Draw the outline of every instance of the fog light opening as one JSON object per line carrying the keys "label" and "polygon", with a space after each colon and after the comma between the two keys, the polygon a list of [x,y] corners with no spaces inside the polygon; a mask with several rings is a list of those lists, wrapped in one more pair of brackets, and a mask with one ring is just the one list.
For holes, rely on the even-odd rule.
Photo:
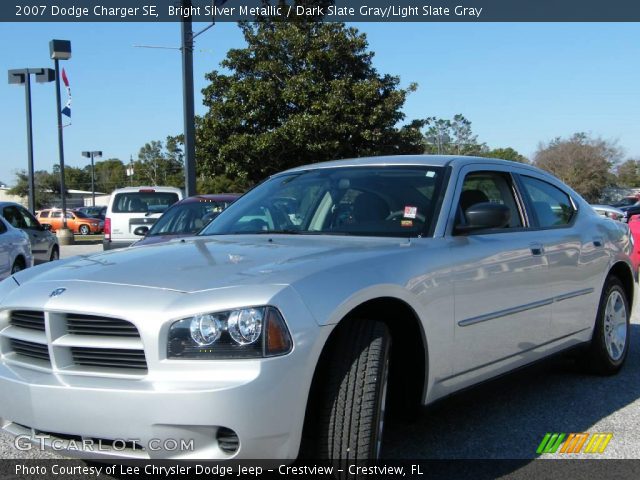
{"label": "fog light opening", "polygon": [[224,452],[228,454],[233,454],[237,452],[239,448],[239,440],[238,436],[235,431],[225,427],[219,427],[216,434],[216,439],[218,443],[219,448]]}

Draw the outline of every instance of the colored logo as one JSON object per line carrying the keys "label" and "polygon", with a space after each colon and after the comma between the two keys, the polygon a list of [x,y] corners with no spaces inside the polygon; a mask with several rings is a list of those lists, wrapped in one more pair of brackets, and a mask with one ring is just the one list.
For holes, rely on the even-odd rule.
{"label": "colored logo", "polygon": [[580,453],[587,454],[592,454],[603,453],[614,435],[611,433],[569,433],[568,435],[564,433],[546,433],[536,451],[537,454],[561,453],[564,454],[576,454]]}
{"label": "colored logo", "polygon": [[57,288],[50,293],[49,297],[56,297],[62,295],[66,290],[66,288]]}

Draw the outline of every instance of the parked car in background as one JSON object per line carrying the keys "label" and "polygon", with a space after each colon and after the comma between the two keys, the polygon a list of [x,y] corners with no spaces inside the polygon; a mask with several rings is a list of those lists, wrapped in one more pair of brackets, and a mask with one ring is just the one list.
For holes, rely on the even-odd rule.
{"label": "parked car in background", "polygon": [[632,252],[630,255],[631,260],[633,264],[635,271],[638,272],[640,268],[640,216],[634,216],[628,223],[629,228],[634,240],[634,243]]}
{"label": "parked car in background", "polygon": [[31,245],[28,234],[22,230],[14,227],[0,215],[0,280],[20,271],[33,265],[33,257],[31,251]]}
{"label": "parked car in background", "polygon": [[608,205],[590,205],[599,215],[619,221],[625,221],[625,215],[623,211],[618,208]]}
{"label": "parked car in background", "polygon": [[133,244],[139,246],[164,242],[172,239],[196,234],[240,196],[239,194],[204,194],[186,198],[172,205],[151,227],[144,226],[138,227],[133,233],[137,235],[144,235],[144,238]]}
{"label": "parked car in background", "polygon": [[39,223],[37,219],[25,208],[17,203],[9,202],[0,202],[0,214],[9,223],[14,227],[22,230],[28,234],[30,240],[32,253],[35,263],[40,263],[59,259],[59,243],[57,237],[49,230],[49,226],[45,227]]}
{"label": "parked car in background", "polygon": [[92,218],[96,218],[104,221],[106,214],[107,206],[86,206],[84,207],[80,207],[73,210],[82,213]]}
{"label": "parked car in background", "polygon": [[[86,235],[101,233],[104,228],[104,221],[90,217],[81,212],[68,210],[66,212],[66,220],[67,228],[74,233]],[[50,225],[51,231],[55,232],[63,227],[62,214],[62,210],[58,209],[46,209],[39,211],[37,218],[40,223]]]}
{"label": "parked car in background", "polygon": [[137,228],[142,226],[151,227],[169,207],[183,198],[183,194],[180,189],[173,187],[154,186],[152,187],[128,187],[117,189],[112,192],[106,214],[103,245],[104,250],[126,247],[140,239],[134,232]]}
{"label": "parked car in background", "polygon": [[[356,159],[312,164],[274,175],[233,203],[197,235],[180,241],[72,258],[15,274],[14,281],[0,283],[0,427],[8,433],[55,445],[59,454],[78,456],[86,438],[102,446],[85,454],[110,460],[119,456],[134,458],[286,459],[307,458],[365,462],[380,456],[386,414],[393,410],[410,415],[414,408],[568,349],[574,349],[587,370],[602,375],[616,374],[624,365],[631,339],[630,320],[636,282],[630,258],[632,242],[628,225],[598,216],[585,200],[558,179],[530,165],[485,158],[419,155]],[[24,311],[37,320],[37,330],[24,330]],[[189,439],[189,449],[171,448],[171,439]],[[119,449],[111,439],[121,439],[128,447]],[[127,202],[113,201],[123,211]]]}
{"label": "parked car in background", "polygon": [[631,196],[627,196],[623,198],[619,201],[611,204],[615,207],[618,208],[625,207],[629,207],[638,204],[640,201],[640,197],[637,195],[633,195]]}

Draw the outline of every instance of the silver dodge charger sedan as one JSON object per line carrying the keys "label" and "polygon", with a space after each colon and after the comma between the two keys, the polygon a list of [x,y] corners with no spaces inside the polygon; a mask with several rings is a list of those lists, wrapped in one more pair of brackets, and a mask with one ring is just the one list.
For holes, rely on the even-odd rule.
{"label": "silver dodge charger sedan", "polygon": [[599,374],[615,374],[622,366],[629,350],[629,321],[636,277],[628,256],[633,243],[626,225],[599,217],[579,195],[551,175],[527,165],[483,158],[431,156],[396,156],[328,162],[301,167],[274,175],[239,199],[196,236],[160,244],[73,258],[21,271],[0,284],[0,427],[23,441],[63,451],[73,456],[150,458],[269,459],[321,458],[365,460],[380,456],[385,414],[406,411],[566,349],[575,349],[587,369]]}

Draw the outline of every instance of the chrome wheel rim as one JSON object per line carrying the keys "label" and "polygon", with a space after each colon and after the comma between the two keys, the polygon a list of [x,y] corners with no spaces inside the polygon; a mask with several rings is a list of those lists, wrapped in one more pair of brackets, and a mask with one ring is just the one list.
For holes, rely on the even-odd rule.
{"label": "chrome wheel rim", "polygon": [[387,393],[388,375],[389,359],[387,355],[384,365],[384,369],[382,383],[380,407],[377,429],[376,447],[375,454],[375,459],[379,459],[381,454],[383,434],[384,423]]}
{"label": "chrome wheel rim", "polygon": [[604,339],[608,354],[613,361],[617,361],[621,359],[625,350],[627,339],[627,309],[623,297],[619,291],[614,290],[609,295],[605,309],[604,318]]}

